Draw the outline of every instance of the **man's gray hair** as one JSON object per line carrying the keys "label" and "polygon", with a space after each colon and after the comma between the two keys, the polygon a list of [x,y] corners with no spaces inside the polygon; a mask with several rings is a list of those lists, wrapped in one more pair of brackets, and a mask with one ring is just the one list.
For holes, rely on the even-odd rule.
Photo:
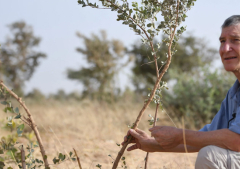
{"label": "man's gray hair", "polygon": [[232,15],[232,16],[226,19],[221,27],[223,28],[231,26],[240,24],[240,15]]}

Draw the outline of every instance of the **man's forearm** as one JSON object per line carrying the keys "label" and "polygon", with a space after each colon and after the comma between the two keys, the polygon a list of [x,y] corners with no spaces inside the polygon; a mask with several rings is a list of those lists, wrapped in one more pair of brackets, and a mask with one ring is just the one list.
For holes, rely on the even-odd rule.
{"label": "man's forearm", "polygon": [[168,152],[183,153],[191,153],[198,152],[201,148],[193,146],[188,145],[184,146],[184,144],[181,144],[173,148],[169,149],[161,149],[160,153],[161,152]]}
{"label": "man's forearm", "polygon": [[209,145],[213,145],[239,152],[240,150],[240,135],[231,131],[228,129],[222,129],[220,130],[211,131],[205,132],[195,131],[189,130],[185,130],[185,132],[186,144],[192,146],[201,148]]}

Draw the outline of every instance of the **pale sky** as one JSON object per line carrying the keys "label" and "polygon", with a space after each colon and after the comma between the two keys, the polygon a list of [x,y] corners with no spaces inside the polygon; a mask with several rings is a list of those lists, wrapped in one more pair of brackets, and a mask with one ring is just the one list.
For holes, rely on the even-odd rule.
{"label": "pale sky", "polygon": [[[26,83],[25,90],[27,92],[31,91],[33,88],[37,88],[46,94],[55,92],[60,89],[63,89],[68,92],[75,90],[81,90],[82,86],[75,81],[68,80],[66,76],[66,68],[79,68],[86,63],[83,56],[76,52],[76,47],[83,46],[82,42],[76,36],[76,30],[89,37],[92,33],[99,34],[99,30],[106,30],[108,35],[109,39],[120,39],[126,46],[134,43],[140,39],[136,34],[125,25],[122,25],[121,22],[116,21],[117,13],[107,10],[93,9],[89,7],[82,8],[81,6],[77,4],[77,0],[4,0],[0,0],[0,43],[4,42],[6,37],[10,33],[8,29],[7,25],[17,21],[24,21],[33,27],[35,35],[43,38],[38,49],[38,50],[47,54],[47,59],[42,59],[40,65],[37,69],[32,78]],[[240,2],[239,0],[198,0],[195,5],[187,14],[188,16],[183,24],[183,25],[187,25],[187,32],[192,32],[194,36],[205,38],[211,47],[219,48],[219,41],[218,39],[221,31],[220,27],[225,19],[229,16],[239,14]],[[122,87],[129,83],[128,78],[129,71],[125,70],[118,78],[119,83]],[[90,2],[98,2],[93,0]]]}

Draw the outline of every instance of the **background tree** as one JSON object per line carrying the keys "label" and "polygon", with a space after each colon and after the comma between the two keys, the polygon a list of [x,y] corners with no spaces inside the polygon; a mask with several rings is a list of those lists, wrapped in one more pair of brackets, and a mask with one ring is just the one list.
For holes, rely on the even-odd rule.
{"label": "background tree", "polygon": [[22,21],[18,21],[8,26],[11,32],[11,36],[7,38],[5,43],[2,43],[0,54],[0,71],[2,75],[3,80],[12,87],[15,92],[19,94],[23,94],[23,87],[25,81],[31,78],[36,68],[39,64],[39,60],[46,57],[45,53],[35,51],[35,47],[37,47],[40,42],[40,38],[34,35],[32,27],[28,25]]}
{"label": "background tree", "polygon": [[205,66],[199,71],[193,73],[187,72],[179,74],[178,72],[169,70],[171,71],[169,73],[172,78],[176,79],[176,83],[173,87],[171,91],[165,91],[164,104],[165,109],[172,118],[181,122],[182,121],[181,117],[185,117],[185,123],[186,127],[200,129],[204,125],[211,122],[213,118],[219,110],[222,102],[231,86],[235,83],[236,77],[231,73],[227,72],[221,68],[212,72],[209,67]]}
{"label": "background tree", "polygon": [[35,88],[25,96],[26,100],[28,97],[30,101],[31,100],[35,102],[35,101],[39,103],[40,102],[46,99],[45,95],[38,89]]}
{"label": "background tree", "polygon": [[83,97],[89,96],[88,97],[97,99],[101,100],[105,100],[111,98],[117,90],[116,91],[114,80],[115,75],[119,72],[120,69],[127,65],[129,61],[123,64],[120,64],[120,60],[124,57],[124,53],[125,49],[122,43],[118,40],[107,40],[107,36],[105,31],[101,31],[101,35],[100,37],[94,34],[89,38],[77,32],[78,37],[84,40],[85,49],[83,48],[77,48],[77,51],[84,55],[87,61],[88,65],[79,69],[80,70],[75,70],[69,69],[67,74],[69,79],[76,80],[80,82],[84,85]]}
{"label": "background tree", "polygon": [[[186,72],[195,72],[201,67],[212,62],[217,56],[217,50],[206,45],[206,40],[195,37],[189,34],[187,36],[181,37],[177,46],[176,47],[177,52],[175,54],[170,66],[171,67],[171,71],[175,71],[179,74]],[[143,44],[137,43],[133,45],[133,49],[128,52],[132,53],[135,57],[135,64],[132,69],[133,73],[133,83],[138,93],[147,94],[143,92],[146,92],[145,88],[153,86],[155,82],[155,74],[156,72],[154,63],[149,59],[151,55],[151,49]],[[158,56],[165,56],[167,52],[167,47],[164,43],[160,49],[157,53]],[[172,78],[168,71],[163,78],[163,81],[167,81]],[[158,58],[158,65],[164,65],[164,62]],[[157,44],[154,40],[154,46],[157,46]],[[166,37],[162,36],[162,40]],[[160,69],[160,73],[161,71],[163,69]]]}

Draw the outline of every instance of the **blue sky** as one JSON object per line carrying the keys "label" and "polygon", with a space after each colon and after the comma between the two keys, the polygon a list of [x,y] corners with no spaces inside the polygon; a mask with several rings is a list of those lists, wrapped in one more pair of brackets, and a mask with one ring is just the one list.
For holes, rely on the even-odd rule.
{"label": "blue sky", "polygon": [[[92,9],[88,7],[83,8],[77,4],[77,0],[4,0],[0,0],[0,43],[4,42],[6,37],[10,34],[7,25],[17,21],[24,21],[33,27],[35,35],[42,38],[39,48],[37,50],[46,53],[48,57],[46,59],[42,59],[40,66],[38,67],[31,80],[26,83],[25,87],[25,91],[28,92],[35,88],[39,89],[46,94],[55,92],[60,89],[63,89],[68,92],[75,90],[81,90],[82,87],[79,83],[66,79],[66,68],[79,68],[86,64],[83,56],[76,52],[76,47],[83,45],[79,38],[76,37],[76,30],[89,37],[93,33],[98,34],[100,30],[106,30],[109,39],[120,39],[126,46],[134,43],[141,39],[133,33],[128,27],[116,21],[116,17],[117,13],[109,10]],[[219,44],[218,39],[221,31],[220,27],[224,20],[228,17],[235,14],[239,14],[240,0],[198,0],[195,5],[187,14],[188,16],[183,24],[183,25],[187,25],[187,31],[198,37],[205,38],[210,46],[218,48]],[[119,83],[121,87],[125,86],[129,83],[128,78],[129,71],[124,70],[118,78]]]}

